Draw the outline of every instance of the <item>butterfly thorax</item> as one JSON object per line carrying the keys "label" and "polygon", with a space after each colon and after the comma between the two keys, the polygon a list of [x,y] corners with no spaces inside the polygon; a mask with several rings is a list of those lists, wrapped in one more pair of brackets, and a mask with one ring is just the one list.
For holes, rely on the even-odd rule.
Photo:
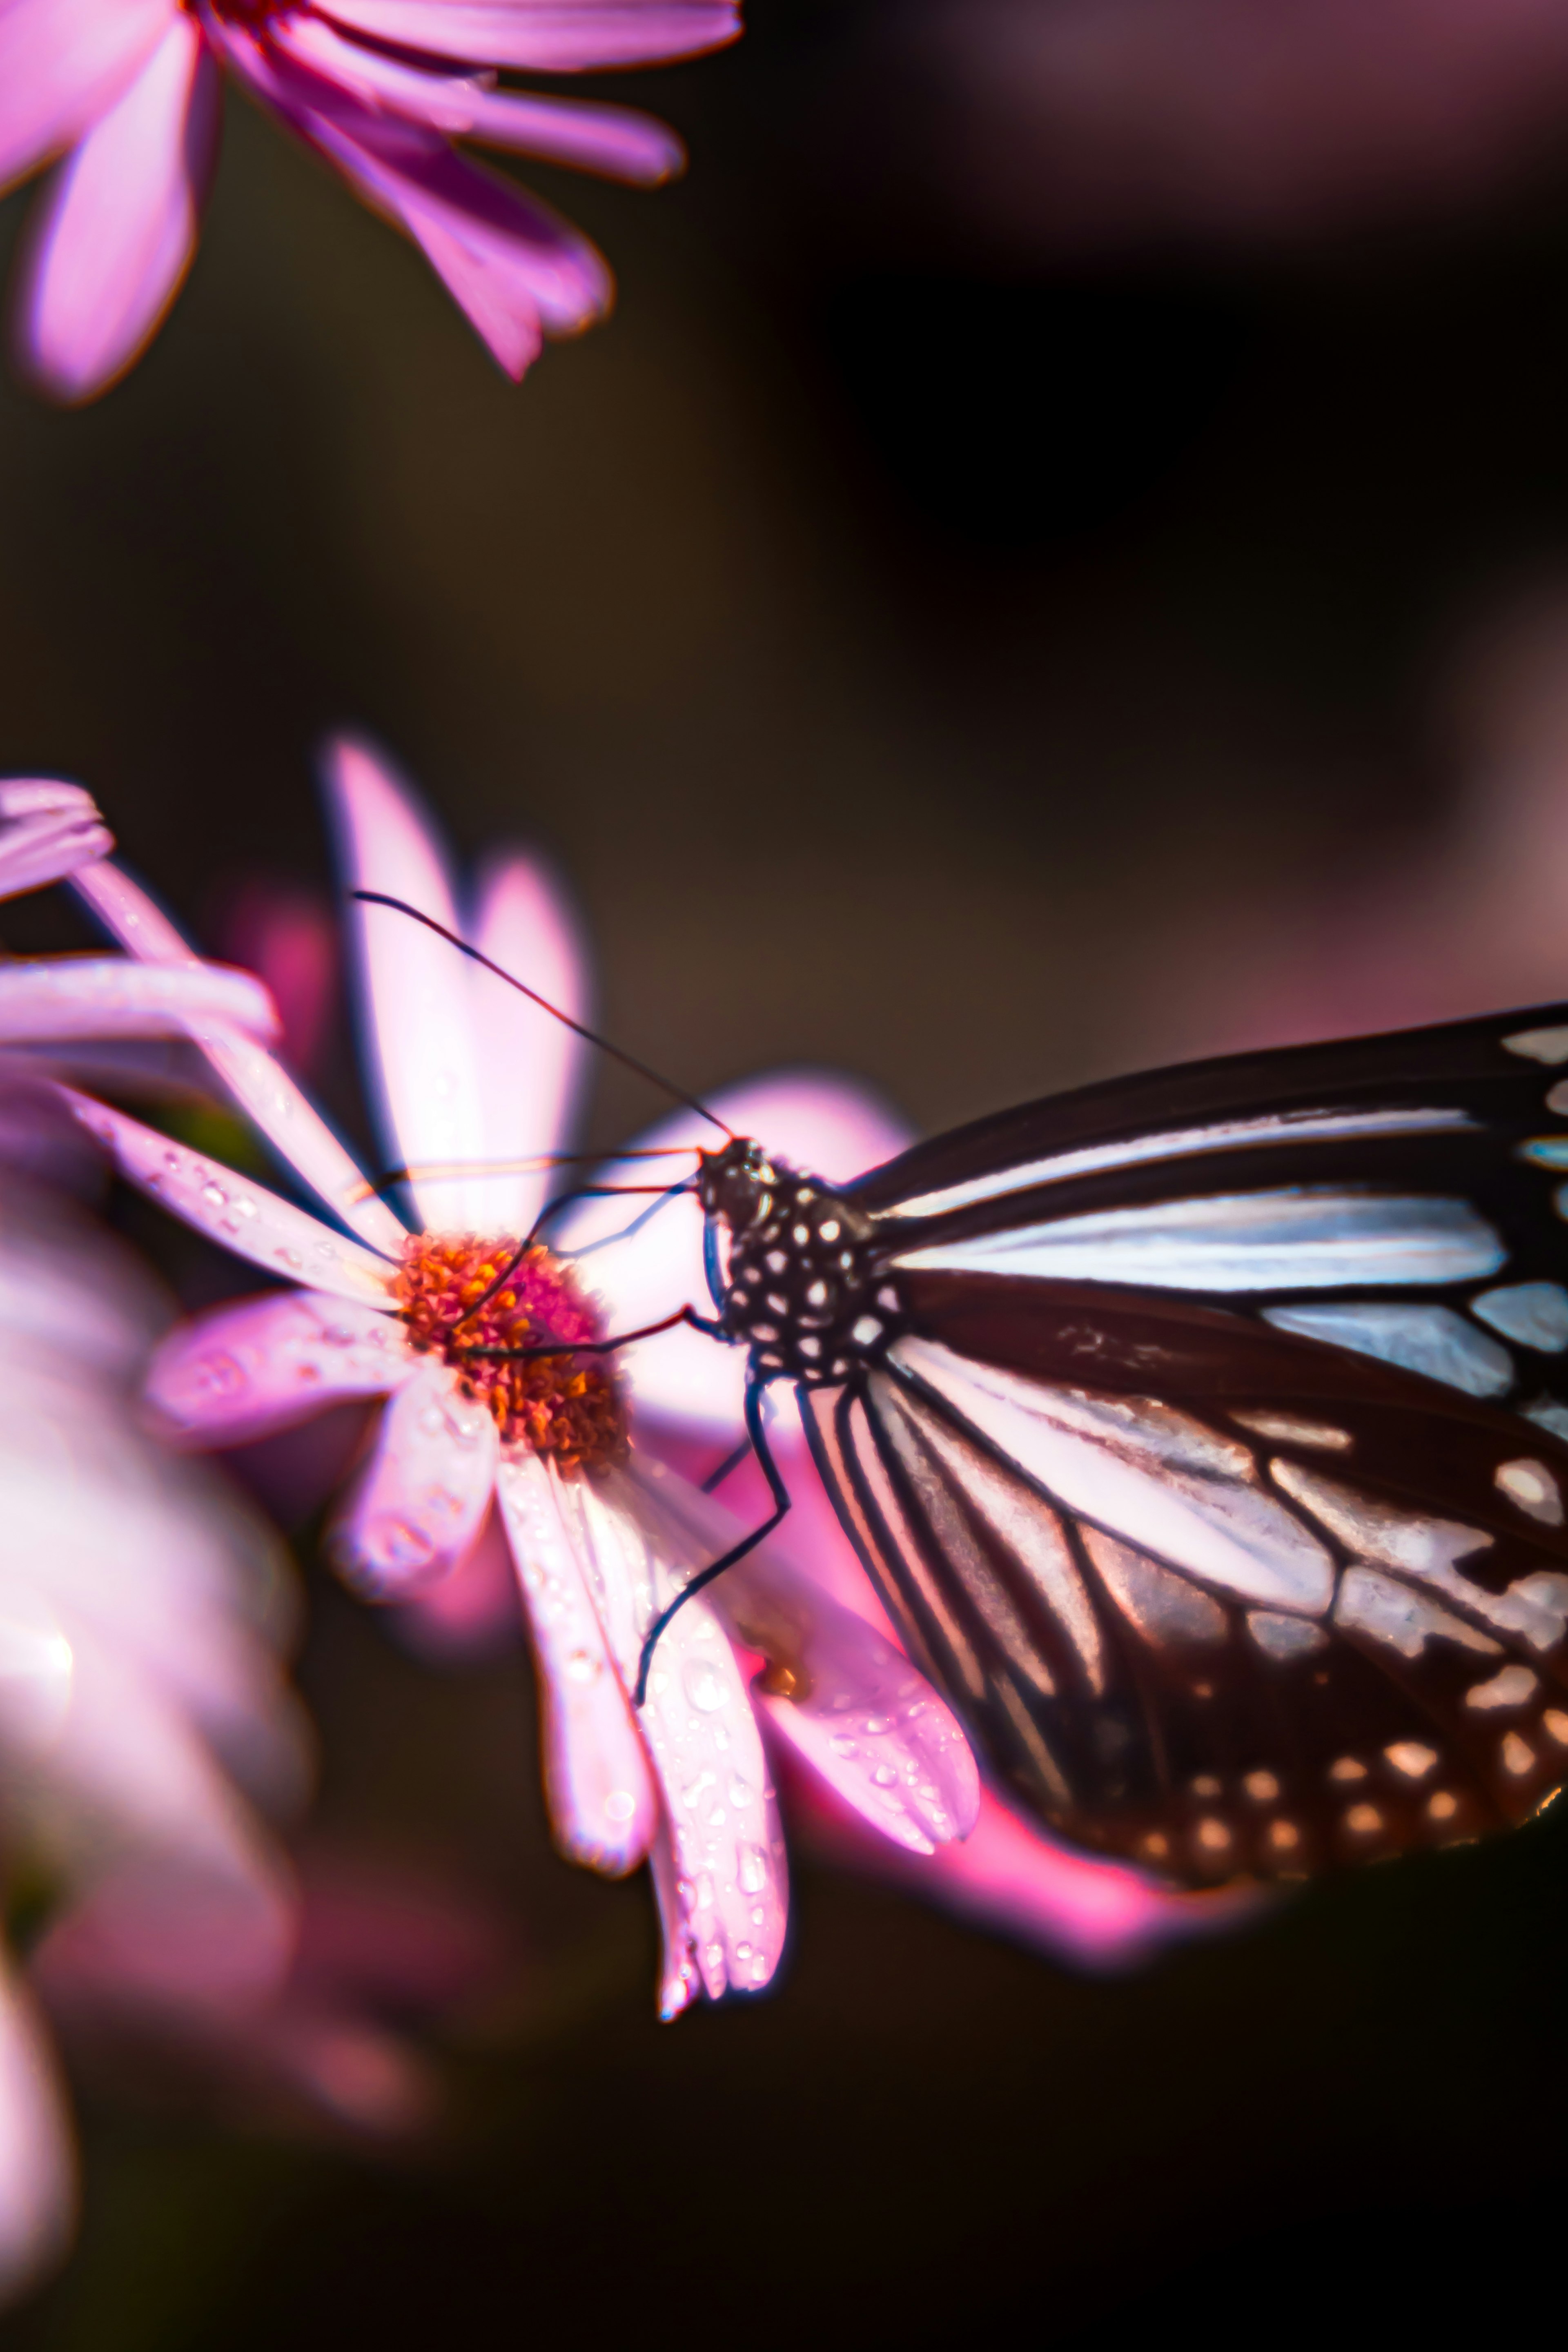
{"label": "butterfly thorax", "polygon": [[751,1348],[758,1372],[820,1386],[842,1381],[883,1347],[900,1318],[900,1299],[882,1271],[874,1220],[854,1202],[815,1175],[789,1170],[771,1160],[757,1143],[739,1138],[721,1152],[703,1156],[698,1197],[727,1238],[721,1318],[727,1336]]}

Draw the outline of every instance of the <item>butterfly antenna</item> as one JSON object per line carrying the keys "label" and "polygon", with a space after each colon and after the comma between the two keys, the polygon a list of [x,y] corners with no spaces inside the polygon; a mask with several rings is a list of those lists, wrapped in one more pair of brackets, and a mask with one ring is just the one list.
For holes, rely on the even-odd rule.
{"label": "butterfly antenna", "polygon": [[395,897],[367,889],[354,889],[348,896],[363,903],[384,906],[405,914],[427,928],[486,970],[507,983],[583,1039],[623,1065],[733,1139],[733,1131],[704,1104],[646,1064],[562,1010],[451,929],[416,908]]}

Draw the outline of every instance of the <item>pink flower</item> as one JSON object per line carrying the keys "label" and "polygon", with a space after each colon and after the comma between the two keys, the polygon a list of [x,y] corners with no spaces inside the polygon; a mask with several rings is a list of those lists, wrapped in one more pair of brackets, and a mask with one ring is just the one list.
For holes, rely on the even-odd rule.
{"label": "pink flower", "polygon": [[[297,1792],[303,1761],[300,1724],[280,1676],[279,1654],[291,1623],[291,1592],[279,1548],[217,1486],[150,1444],[132,1409],[134,1384],[159,1323],[157,1298],[130,1256],[62,1196],[33,1185],[16,1170],[57,1110],[39,1087],[36,1060],[95,1036],[181,1036],[212,1020],[266,1034],[273,1023],[265,992],[241,973],[139,969],[121,956],[0,964],[0,1826],[10,1869],[26,1874],[50,1905],[55,1934],[114,1898],[161,1924],[135,1942],[143,1983],[156,1979],[171,2010],[227,2011],[260,1999],[286,1965],[293,1920],[289,1871],[253,1809]],[[30,1994],[0,1950],[0,2298],[16,2293],[64,2246],[73,2219],[74,2158],[57,2069]],[[80,870],[112,846],[87,793],[52,780],[0,781],[0,898]],[[137,2007],[138,1988],[121,1985],[124,2007]]]}
{"label": "pink flower", "polygon": [[[429,2090],[416,2057],[363,2014],[359,1983],[310,1966],[310,1914],[263,1815],[295,1806],[308,1780],[309,1737],[281,1670],[295,1619],[288,1561],[263,1522],[203,1471],[149,1441],[135,1397],[149,1351],[167,1318],[159,1294],[132,1257],[64,1194],[23,1173],[79,1174],[82,1139],[45,1078],[86,1053],[115,1055],[135,1039],[201,1038],[209,1053],[237,1055],[277,1026],[267,992],[247,975],[199,964],[142,964],[121,955],[0,962],[0,1826],[9,1876],[42,1903],[46,1923],[24,1974],[0,1948],[0,2302],[20,2292],[65,2246],[75,2205],[75,2153],[45,2013],[77,2043],[109,2034],[277,2105],[280,2091],[326,2118],[382,2133],[417,2119]],[[0,898],[85,870],[113,846],[88,794],[56,779],[0,780]]]}
{"label": "pink flower", "polygon": [[[495,1290],[546,1197],[542,1155],[559,1147],[575,1104],[583,1048],[571,1033],[395,911],[360,906],[353,910],[371,1066],[390,1156],[409,1168],[422,1228],[408,1232],[270,1054],[209,1027],[203,1046],[232,1094],[346,1231],[81,1095],[68,1099],[130,1182],[287,1286],[196,1319],[159,1351],[148,1391],[165,1429],[192,1444],[228,1445],[291,1425],[347,1397],[386,1397],[372,1452],[338,1515],[329,1543],[342,1571],[368,1598],[398,1601],[451,1576],[475,1553],[494,1504],[516,1565],[542,1686],[546,1784],[558,1842],[574,1859],[614,1875],[649,1861],[666,1935],[662,2011],[768,1982],[782,1950],[787,1906],[784,1851],[750,1675],[765,1657],[776,1695],[758,1703],[810,1767],[888,1839],[922,1853],[968,1829],[978,1800],[974,1765],[949,1712],[881,1631],[772,1558],[756,1559],[681,1609],[659,1643],[642,1710],[628,1700],[646,1630],[688,1580],[742,1532],[734,1517],[626,1439],[618,1383],[592,1360],[560,1356],[521,1366],[472,1356],[476,1341],[594,1337],[623,1302],[612,1294],[603,1310],[563,1258],[540,1246]],[[331,760],[331,791],[348,878],[458,920],[437,845],[406,791],[363,749],[342,743]],[[484,948],[570,1011],[584,994],[581,955],[571,923],[542,870],[515,856],[495,865],[478,893],[469,929]],[[100,866],[77,887],[133,951],[170,966],[192,960],[183,941],[123,876]]]}
{"label": "pink flower", "polygon": [[682,163],[681,143],[659,122],[625,109],[497,89],[498,67],[561,73],[683,58],[732,40],[740,27],[733,0],[0,0],[0,188],[66,154],[35,225],[24,276],[19,331],[24,363],[59,399],[90,399],[129,368],[155,331],[190,263],[217,151],[224,68],[337,171],[366,203],[417,243],[504,370],[520,379],[548,334],[574,333],[607,310],[612,280],[597,251],[545,206],[459,155],[452,142],[464,137],[646,185],[666,180]]}

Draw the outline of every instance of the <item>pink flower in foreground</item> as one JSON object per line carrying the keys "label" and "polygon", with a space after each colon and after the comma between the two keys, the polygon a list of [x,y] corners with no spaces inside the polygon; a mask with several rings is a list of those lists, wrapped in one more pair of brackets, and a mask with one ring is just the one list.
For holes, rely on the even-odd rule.
{"label": "pink flower in foreground", "polygon": [[667,180],[683,161],[679,140],[655,120],[626,109],[497,89],[498,67],[563,74],[684,58],[731,41],[740,29],[734,0],[0,0],[0,189],[65,154],[35,226],[23,285],[19,333],[25,364],[57,397],[79,402],[101,391],[132,363],[158,325],[189,267],[216,156],[225,69],[338,172],[356,193],[418,246],[502,367],[521,378],[545,335],[576,332],[608,309],[612,279],[595,248],[545,206],[456,152],[461,138],[647,185]]}
{"label": "pink flower in foreground", "polygon": [[[968,1829],[978,1800],[973,1761],[949,1712],[892,1643],[861,1616],[800,1581],[777,1557],[757,1559],[680,1610],[658,1646],[643,1710],[629,1704],[642,1642],[655,1614],[742,1530],[730,1514],[627,1442],[615,1373],[565,1354],[521,1368],[466,1354],[477,1339],[593,1337],[621,1306],[609,1286],[603,1310],[563,1259],[542,1248],[478,1311],[546,1198],[538,1159],[564,1137],[580,1078],[581,1043],[504,985],[391,909],[354,908],[371,1065],[391,1157],[410,1167],[423,1229],[408,1232],[270,1054],[209,1035],[205,1048],[235,1097],[347,1232],[84,1096],[67,1097],[130,1182],[288,1286],[196,1319],[160,1350],[149,1392],[165,1427],[189,1444],[229,1445],[289,1426],[347,1397],[386,1397],[372,1452],[335,1521],[329,1548],[350,1581],[371,1599],[399,1601],[457,1572],[476,1550],[494,1503],[516,1565],[542,1685],[546,1786],[559,1844],[576,1860],[615,1875],[649,1861],[666,1937],[661,2009],[766,1984],[783,1950],[787,1901],[784,1850],[750,1676],[764,1657],[776,1695],[759,1703],[808,1765],[889,1840],[921,1853]],[[342,744],[331,761],[331,792],[349,879],[458,920],[439,853],[408,793],[364,751]],[[537,866],[516,856],[496,865],[479,894],[469,929],[489,951],[571,1011],[585,984],[570,920]],[[126,946],[156,962],[190,961],[184,943],[123,876],[100,866],[77,885]]]}
{"label": "pink flower in foreground", "polygon": [[[87,1038],[183,1035],[206,1024],[268,1034],[274,1023],[265,992],[246,975],[206,969],[153,971],[118,957],[69,957],[0,963],[0,1832],[14,1893],[30,1886],[50,1907],[56,1931],[105,1903],[131,1904],[162,1928],[126,1943],[171,2011],[215,2013],[255,2001],[286,1960],[292,1915],[287,1872],[241,1790],[275,1799],[300,1779],[299,1727],[278,1668],[291,1600],[279,1552],[257,1518],[149,1442],[132,1412],[133,1387],[158,1326],[157,1301],[129,1255],[61,1196],[33,1186],[10,1162],[49,1159],[47,1129],[60,1115],[39,1084],[38,1052],[57,1055]],[[74,2205],[74,2162],[56,2069],[31,1999],[0,1951],[0,2297],[16,2293],[65,2242]],[[52,780],[0,781],[0,898],[43,886],[98,860],[113,845],[86,793]]]}

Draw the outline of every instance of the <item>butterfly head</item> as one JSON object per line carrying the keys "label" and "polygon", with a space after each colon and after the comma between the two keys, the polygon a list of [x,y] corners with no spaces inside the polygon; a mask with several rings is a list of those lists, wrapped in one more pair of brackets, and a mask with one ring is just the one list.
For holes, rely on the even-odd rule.
{"label": "butterfly head", "polygon": [[737,1136],[718,1151],[700,1153],[697,1181],[698,1198],[706,1215],[716,1215],[738,1234],[768,1214],[778,1179],[777,1172],[759,1142]]}

